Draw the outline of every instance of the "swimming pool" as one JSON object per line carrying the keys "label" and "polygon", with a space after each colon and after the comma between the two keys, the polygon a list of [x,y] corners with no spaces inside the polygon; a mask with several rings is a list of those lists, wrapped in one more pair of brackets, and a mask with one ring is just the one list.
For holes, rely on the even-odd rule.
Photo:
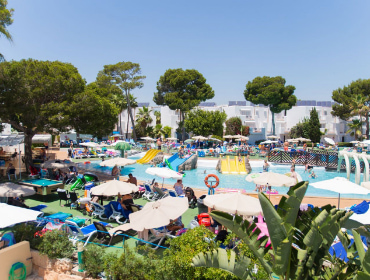
{"label": "swimming pool", "polygon": [[[255,184],[246,181],[245,179],[246,175],[239,175],[221,174],[216,171],[216,166],[217,162],[212,160],[198,160],[198,168],[193,170],[185,171],[186,176],[184,177],[183,182],[184,186],[188,187],[207,189],[203,181],[207,174],[216,174],[220,180],[219,188],[224,188],[243,189],[249,192],[254,192]],[[309,178],[309,174],[304,172],[304,166],[296,166],[296,172],[301,176],[303,180],[311,182],[321,181],[331,179],[335,177],[346,177],[346,172],[326,171],[324,167],[315,167],[314,171],[317,176],[316,180]],[[136,164],[124,167],[121,171],[121,175],[126,176],[131,173],[140,180],[152,180],[153,176],[145,172],[149,165]],[[315,188],[309,185],[306,196],[337,197],[337,193],[325,190]],[[104,173],[111,174],[112,167],[100,167],[99,164],[102,161],[94,161],[90,164],[86,164],[82,167],[91,171],[97,170]],[[279,165],[271,164],[269,171],[284,174],[290,171],[290,166],[286,165]],[[262,161],[251,161],[252,171],[254,173],[262,172]],[[370,195],[344,194],[340,197],[370,199]],[[285,187],[272,187],[277,190],[278,190],[279,194],[286,194],[289,189]],[[165,179],[165,183],[169,184],[173,184],[177,181],[173,179]],[[355,182],[354,174],[351,174],[350,181]],[[129,158],[131,159],[138,159],[142,157],[137,155],[135,156]],[[162,182],[162,178],[156,178],[157,181]],[[361,173],[361,181],[363,176]]]}

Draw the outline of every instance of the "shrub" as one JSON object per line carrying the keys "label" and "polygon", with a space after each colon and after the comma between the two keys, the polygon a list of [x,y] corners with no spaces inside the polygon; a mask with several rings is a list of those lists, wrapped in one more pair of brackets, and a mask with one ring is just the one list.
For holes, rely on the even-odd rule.
{"label": "shrub", "polygon": [[68,234],[64,232],[57,230],[47,232],[43,235],[42,240],[39,246],[39,250],[41,254],[47,255],[50,259],[65,258],[71,258],[73,254],[74,248],[73,250],[73,245],[71,241],[69,241]]}
{"label": "shrub", "polygon": [[348,142],[339,142],[338,145],[338,147],[351,147],[354,145],[352,143]]}
{"label": "shrub", "polygon": [[255,145],[258,145],[262,142],[267,140],[264,139],[259,140],[255,141]]}
{"label": "shrub", "polygon": [[13,228],[13,232],[15,239],[17,243],[23,241],[29,241],[30,243],[30,247],[37,250],[39,245],[40,244],[42,239],[34,234],[42,229],[42,227],[38,227],[34,224],[27,224],[23,223],[21,224],[15,225]]}
{"label": "shrub", "polygon": [[89,245],[85,247],[83,253],[82,257],[84,266],[84,268],[90,276],[96,278],[100,272],[102,272],[104,267],[104,263],[105,249],[100,246],[93,244],[89,244]]}

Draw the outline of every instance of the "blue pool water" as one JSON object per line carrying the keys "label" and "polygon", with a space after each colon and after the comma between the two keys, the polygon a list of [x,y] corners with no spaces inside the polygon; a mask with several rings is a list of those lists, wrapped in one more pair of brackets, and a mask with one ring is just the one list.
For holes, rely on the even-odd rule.
{"label": "blue pool water", "polygon": [[[216,174],[220,180],[219,188],[245,189],[248,192],[254,192],[255,184],[245,181],[246,175],[239,175],[221,174],[216,171],[215,164],[210,164],[208,167],[198,163],[198,168],[190,171],[185,171],[186,175],[183,180],[184,187],[205,188],[204,179],[207,174]],[[325,168],[321,167],[315,167],[314,171],[317,176],[316,179],[308,178],[309,174],[304,172],[304,166],[296,166],[296,172],[301,176],[304,181],[314,182],[326,180],[336,177],[346,177],[346,173],[333,171],[325,171]],[[121,171],[121,175],[126,176],[131,173],[140,180],[152,180],[153,176],[145,172],[149,165],[136,164],[124,167]],[[306,195],[309,196],[313,196],[338,197],[337,193],[325,190],[315,188],[309,185]],[[89,164],[83,166],[91,171],[97,170],[104,173],[111,174],[112,167],[100,167],[99,164],[102,161],[94,161]],[[275,165],[271,163],[270,171],[283,174],[290,172],[290,166]],[[252,162],[252,173],[262,172],[262,162]],[[344,194],[340,197],[357,198],[370,199],[370,195]],[[288,188],[284,187],[272,187],[275,189],[281,194],[287,194]],[[173,179],[165,179],[164,183],[173,184],[177,181]],[[354,183],[354,174],[351,174],[350,180]],[[157,177],[155,181],[162,182],[161,178]],[[129,157],[132,159],[138,159],[141,157]]]}

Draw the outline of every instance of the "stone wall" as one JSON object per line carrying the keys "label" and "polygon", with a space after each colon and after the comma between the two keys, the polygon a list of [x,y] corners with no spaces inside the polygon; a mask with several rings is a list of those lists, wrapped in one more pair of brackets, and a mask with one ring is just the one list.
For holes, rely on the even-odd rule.
{"label": "stone wall", "polygon": [[163,162],[164,154],[163,152],[159,152],[152,160],[153,161],[148,163],[151,164],[149,163],[154,163],[155,165],[159,164]]}
{"label": "stone wall", "polygon": [[221,159],[219,159],[216,166],[216,170],[221,173]]}
{"label": "stone wall", "polygon": [[190,158],[180,165],[178,167],[178,171],[181,172],[185,170],[189,170],[196,169],[197,167],[198,156],[194,154]]}

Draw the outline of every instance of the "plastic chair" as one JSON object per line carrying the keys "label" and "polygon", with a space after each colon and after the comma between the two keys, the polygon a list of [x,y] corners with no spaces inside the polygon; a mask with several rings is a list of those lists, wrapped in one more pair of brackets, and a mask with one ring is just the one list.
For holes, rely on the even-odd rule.
{"label": "plastic chair", "polygon": [[68,190],[59,190],[57,191],[60,202],[60,206],[61,204],[61,200],[65,200],[67,204],[69,200],[68,195]]}
{"label": "plastic chair", "polygon": [[14,177],[17,181],[16,171],[15,167],[14,169],[10,169],[8,172],[8,178],[10,182],[11,180],[11,176],[15,176]]}

